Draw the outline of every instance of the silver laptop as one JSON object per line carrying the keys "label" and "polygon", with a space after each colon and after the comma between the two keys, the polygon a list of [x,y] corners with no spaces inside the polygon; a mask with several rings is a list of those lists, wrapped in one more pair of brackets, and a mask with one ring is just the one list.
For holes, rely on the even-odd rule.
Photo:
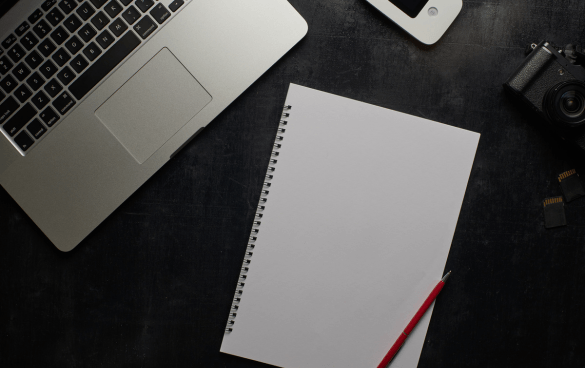
{"label": "silver laptop", "polygon": [[60,250],[69,251],[77,245],[124,201],[305,35],[308,25],[286,0],[79,0],[0,0],[5,12],[0,21],[0,183]]}

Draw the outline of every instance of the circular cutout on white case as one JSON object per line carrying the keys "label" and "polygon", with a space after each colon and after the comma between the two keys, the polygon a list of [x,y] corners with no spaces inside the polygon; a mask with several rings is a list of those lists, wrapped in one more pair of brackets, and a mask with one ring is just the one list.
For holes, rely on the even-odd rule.
{"label": "circular cutout on white case", "polygon": [[428,12],[429,16],[434,17],[438,15],[438,9],[436,7],[432,7],[428,9]]}

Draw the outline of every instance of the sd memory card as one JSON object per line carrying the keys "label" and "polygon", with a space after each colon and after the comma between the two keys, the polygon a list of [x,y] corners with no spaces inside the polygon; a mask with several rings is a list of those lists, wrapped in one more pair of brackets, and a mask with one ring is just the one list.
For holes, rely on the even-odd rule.
{"label": "sd memory card", "polygon": [[561,197],[546,198],[543,203],[544,207],[544,212],[545,228],[552,228],[566,225],[566,221],[565,214],[563,198]]}

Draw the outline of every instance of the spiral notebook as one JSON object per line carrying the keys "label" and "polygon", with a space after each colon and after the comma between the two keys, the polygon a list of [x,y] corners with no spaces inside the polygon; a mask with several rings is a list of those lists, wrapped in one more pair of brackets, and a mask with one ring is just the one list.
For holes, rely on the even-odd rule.
{"label": "spiral notebook", "polygon": [[[286,368],[375,368],[442,276],[479,141],[479,134],[296,85],[291,83],[245,258],[221,348],[222,352]],[[391,367],[416,367],[431,317],[430,312],[425,315],[393,362]]]}

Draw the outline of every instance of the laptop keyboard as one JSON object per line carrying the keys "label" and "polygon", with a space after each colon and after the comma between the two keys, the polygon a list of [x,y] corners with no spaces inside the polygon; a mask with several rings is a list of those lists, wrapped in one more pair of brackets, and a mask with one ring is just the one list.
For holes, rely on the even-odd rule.
{"label": "laptop keyboard", "polygon": [[174,0],[168,7],[152,0],[89,0],[77,2],[73,0],[48,0],[0,43],[0,125],[2,132],[24,156],[38,140],[46,134],[85,96],[118,65],[145,40],[166,23],[185,4],[185,0]]}

